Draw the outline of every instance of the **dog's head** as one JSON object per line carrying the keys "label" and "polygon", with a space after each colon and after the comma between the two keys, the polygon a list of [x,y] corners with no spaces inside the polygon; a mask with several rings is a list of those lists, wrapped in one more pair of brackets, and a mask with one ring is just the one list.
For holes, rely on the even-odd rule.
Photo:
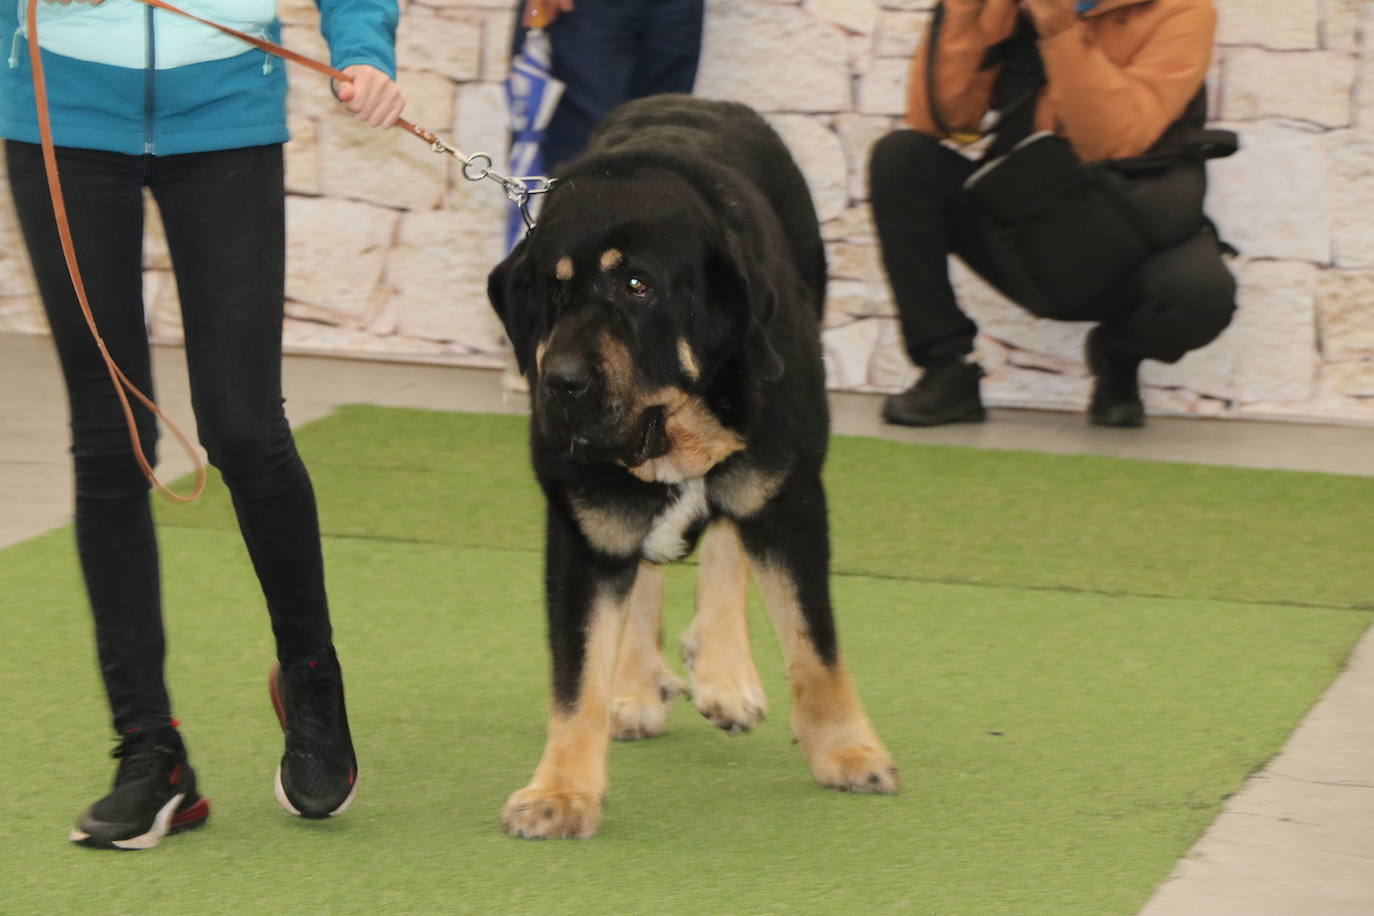
{"label": "dog's head", "polygon": [[782,375],[782,364],[768,336],[777,295],[739,206],[667,169],[643,168],[620,174],[600,170],[567,179],[550,194],[539,224],[489,276],[488,294],[510,337],[521,373],[529,380],[534,421],[542,445],[582,463],[617,462],[633,468],[670,451],[669,420],[689,403],[695,404],[727,375],[738,391],[755,381],[774,381]]}

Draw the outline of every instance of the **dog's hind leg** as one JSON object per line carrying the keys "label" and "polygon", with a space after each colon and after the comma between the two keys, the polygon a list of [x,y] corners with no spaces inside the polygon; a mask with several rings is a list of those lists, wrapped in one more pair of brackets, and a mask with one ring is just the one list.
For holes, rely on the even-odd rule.
{"label": "dog's hind leg", "polygon": [[733,734],[751,729],[766,717],[767,700],[751,654],[747,617],[748,564],[737,528],[728,519],[717,519],[704,533],[700,556],[696,617],[682,638],[683,657],[691,673],[691,690],[695,706],[713,725]]}
{"label": "dog's hind leg", "polygon": [[745,542],[771,619],[783,649],[793,696],[791,726],[815,778],[823,785],[853,792],[892,793],[899,789],[899,775],[891,757],[874,730],[840,658],[829,596],[829,548],[823,489],[818,477],[809,485],[797,482],[764,514],[742,525]]}
{"label": "dog's hind leg", "polygon": [[661,654],[661,614],[663,591],[663,573],[658,566],[642,563],[627,605],[627,614],[621,638],[613,683],[613,698],[611,706],[611,727],[613,737],[618,740],[635,740],[661,735],[665,730],[668,711],[673,701],[682,691],[682,684],[668,667]]}
{"label": "dog's hind leg", "polygon": [[606,787],[612,682],[623,623],[637,573],[636,562],[611,563],[592,554],[569,519],[556,511],[549,511],[546,581],[549,641],[553,665],[553,689],[544,752],[529,784],[511,795],[502,811],[501,822],[506,833],[528,838],[589,837],[598,829]]}

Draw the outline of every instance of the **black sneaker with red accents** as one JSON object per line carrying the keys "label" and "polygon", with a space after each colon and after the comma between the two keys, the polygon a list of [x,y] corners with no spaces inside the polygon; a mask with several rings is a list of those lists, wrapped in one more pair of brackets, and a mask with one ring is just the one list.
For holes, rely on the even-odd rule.
{"label": "black sneaker with red accents", "polygon": [[274,666],[268,678],[271,698],[285,735],[285,750],[276,775],[275,794],[282,807],[290,813],[307,818],[322,819],[342,813],[354,799],[358,784],[357,764],[347,719],[341,670],[333,649]]}
{"label": "black sneaker with red accents", "polygon": [[174,725],[129,729],[112,755],[119,761],[111,792],[83,812],[68,838],[73,842],[90,847],[133,850],[154,848],[164,836],[203,825],[209,816],[209,800],[198,795],[195,774],[188,762],[184,744]]}

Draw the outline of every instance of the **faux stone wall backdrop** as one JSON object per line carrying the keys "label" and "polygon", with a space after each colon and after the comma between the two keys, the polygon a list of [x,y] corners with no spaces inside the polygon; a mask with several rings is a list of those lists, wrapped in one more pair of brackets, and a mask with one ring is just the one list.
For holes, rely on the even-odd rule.
{"label": "faux stone wall backdrop", "polygon": [[[1211,165],[1210,213],[1243,255],[1231,264],[1241,283],[1237,320],[1216,343],[1172,366],[1146,364],[1147,404],[1153,413],[1374,422],[1374,4],[1374,0],[1217,0],[1221,21],[1211,82],[1213,117],[1242,136],[1242,153]],[[286,338],[289,349],[503,367],[508,363],[503,335],[485,300],[485,275],[503,253],[505,203],[495,184],[463,181],[454,163],[401,131],[373,132],[337,109],[322,78],[293,68],[288,166],[290,244]],[[796,152],[813,190],[827,240],[832,275],[824,333],[832,388],[891,392],[912,382],[879,260],[866,200],[866,150],[901,118],[908,61],[927,22],[933,0],[710,0],[698,94],[748,102],[763,111]],[[409,0],[402,18],[398,46],[408,117],[470,150],[502,151],[506,130],[501,84],[508,60],[515,0]],[[1079,410],[1090,389],[1080,350],[1087,325],[1034,320],[956,266],[957,287],[980,326],[979,357],[989,374],[984,393],[993,404]],[[10,212],[0,207],[0,330],[42,332],[44,326]],[[180,337],[176,290],[155,212],[151,208],[145,259],[149,322],[156,340]],[[312,56],[327,57],[311,0],[284,0],[285,43]]]}

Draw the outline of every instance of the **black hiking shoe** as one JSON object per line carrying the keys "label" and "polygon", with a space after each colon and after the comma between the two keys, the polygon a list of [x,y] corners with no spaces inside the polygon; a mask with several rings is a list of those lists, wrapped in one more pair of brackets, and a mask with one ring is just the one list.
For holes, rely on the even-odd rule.
{"label": "black hiking shoe", "polygon": [[294,660],[284,666],[275,664],[268,678],[271,698],[285,735],[285,750],[276,775],[275,792],[278,802],[290,813],[307,818],[321,819],[342,813],[352,801],[357,791],[357,766],[346,714],[341,670],[332,648],[321,653]]}
{"label": "black hiking shoe", "polygon": [[1095,425],[1124,428],[1137,428],[1144,426],[1145,414],[1139,389],[1138,376],[1141,357],[1113,350],[1102,340],[1101,325],[1090,330],[1086,340],[1086,360],[1095,380],[1088,413],[1090,422]]}
{"label": "black hiking shoe", "polygon": [[154,848],[163,836],[203,825],[210,814],[209,800],[201,797],[196,790],[196,775],[188,762],[185,747],[175,726],[130,729],[112,754],[119,762],[111,792],[84,811],[68,837],[72,842],[89,847],[128,850]]}
{"label": "black hiking shoe", "polygon": [[980,380],[984,374],[979,365],[959,359],[940,363],[925,368],[918,382],[907,391],[886,397],[883,404],[882,417],[888,423],[921,427],[960,422],[982,422],[987,417],[980,396]]}

